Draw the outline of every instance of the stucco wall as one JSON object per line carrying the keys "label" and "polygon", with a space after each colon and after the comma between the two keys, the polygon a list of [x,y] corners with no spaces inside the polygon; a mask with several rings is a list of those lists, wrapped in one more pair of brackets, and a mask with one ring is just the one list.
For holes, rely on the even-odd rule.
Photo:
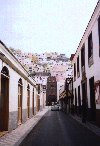
{"label": "stucco wall", "polygon": [[[79,64],[80,76],[81,77],[77,78],[77,70],[76,73],[76,80],[73,84],[73,91],[75,95],[75,87],[77,92],[77,98],[78,96],[78,86],[80,85],[81,88],[82,73],[81,70],[81,49],[83,44],[85,43],[85,68],[87,80],[87,89],[88,105],[89,109],[90,107],[90,94],[89,79],[94,76],[94,82],[97,82],[95,81],[100,80],[100,64],[99,49],[99,45],[98,30],[98,16],[100,15],[99,11],[100,7],[100,3],[99,6],[96,10],[94,15],[83,38],[78,48],[74,58],[73,60],[73,64],[76,63],[76,71],[77,69],[77,57],[79,54]],[[93,65],[90,66],[92,67],[89,67],[88,62],[88,37],[91,32],[92,30],[92,34],[93,48],[93,63],[94,61]],[[99,109],[100,109],[100,105],[96,105],[96,108]],[[81,98],[82,96],[82,90],[80,87],[81,91]]]}
{"label": "stucco wall", "polygon": [[[18,125],[18,82],[21,77],[22,81],[23,87],[22,96],[22,123],[24,123],[27,119],[27,86],[29,83],[30,89],[30,117],[34,116],[33,115],[33,87],[34,89],[34,110],[36,106],[36,94],[35,81],[31,79],[31,81],[30,82],[30,77],[28,77],[27,73],[22,67],[16,60],[5,48],[1,43],[0,45],[0,52],[1,52],[7,57],[6,58],[10,60],[12,64],[6,63],[5,58],[5,56],[3,59],[5,60],[0,59],[0,73],[2,69],[5,65],[6,66],[9,72],[9,113],[8,130],[11,131],[11,130],[16,128]],[[14,71],[14,67],[18,69],[17,72],[15,69]],[[19,74],[21,73],[22,71],[22,74]],[[0,95],[1,97],[1,92]],[[18,72],[19,69],[19,73]],[[6,88],[5,90],[7,90]]]}

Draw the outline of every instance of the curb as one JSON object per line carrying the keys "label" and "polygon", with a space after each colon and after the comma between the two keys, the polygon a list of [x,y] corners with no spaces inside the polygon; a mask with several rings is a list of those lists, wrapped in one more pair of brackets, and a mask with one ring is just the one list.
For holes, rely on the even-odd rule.
{"label": "curb", "polygon": [[21,143],[25,138],[31,131],[39,122],[48,111],[48,110],[40,117],[39,118],[31,127],[32,128],[28,128],[30,129],[17,141],[14,145],[15,146],[19,146],[20,143],[21,145]]}
{"label": "curb", "polygon": [[30,119],[25,122],[27,123],[22,124],[21,127],[17,128],[9,133],[8,133],[0,138],[0,146],[19,146],[21,143],[25,138],[31,131],[39,122],[49,110],[49,109],[46,108],[36,114],[33,118],[34,119],[30,118]]}
{"label": "curb", "polygon": [[[34,123],[32,127],[19,139],[18,142],[15,143],[14,146],[19,146],[20,143],[21,145],[21,143],[25,138],[31,131],[38,123],[43,117],[44,115],[43,116],[39,118],[36,122],[37,123]],[[46,113],[45,112],[45,114],[46,114]]]}
{"label": "curb", "polygon": [[70,117],[77,121],[79,123],[83,126],[85,127],[94,133],[98,136],[100,137],[100,128],[88,122],[84,123],[82,123],[80,119],[76,119],[78,118],[71,115],[70,116]]}

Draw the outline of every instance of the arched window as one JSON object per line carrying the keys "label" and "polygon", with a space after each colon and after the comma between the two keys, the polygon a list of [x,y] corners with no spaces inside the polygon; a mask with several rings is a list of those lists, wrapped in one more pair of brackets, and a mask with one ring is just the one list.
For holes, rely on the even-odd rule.
{"label": "arched window", "polygon": [[18,82],[18,85],[19,83],[22,87],[23,83],[22,85],[22,79],[20,78]]}
{"label": "arched window", "polygon": [[8,76],[9,78],[9,71],[7,67],[5,66],[4,66],[1,71],[1,75],[2,74],[7,77]]}

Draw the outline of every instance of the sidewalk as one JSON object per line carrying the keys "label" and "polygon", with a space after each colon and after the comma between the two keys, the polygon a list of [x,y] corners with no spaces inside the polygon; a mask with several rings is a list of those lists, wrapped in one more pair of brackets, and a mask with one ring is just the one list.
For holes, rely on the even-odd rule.
{"label": "sidewalk", "polygon": [[33,127],[37,126],[36,125],[49,109],[48,107],[45,107],[43,110],[38,113],[36,114],[38,115],[36,115],[30,119],[25,122],[25,123],[21,125],[17,128],[11,132],[6,134],[0,138],[0,146],[19,146],[19,145],[28,134],[33,128]]}
{"label": "sidewalk", "polygon": [[71,117],[77,121],[82,125],[87,128],[93,132],[97,135],[100,136],[100,128],[94,125],[87,121],[86,123],[82,123],[82,122],[81,118],[76,115],[70,115]]}

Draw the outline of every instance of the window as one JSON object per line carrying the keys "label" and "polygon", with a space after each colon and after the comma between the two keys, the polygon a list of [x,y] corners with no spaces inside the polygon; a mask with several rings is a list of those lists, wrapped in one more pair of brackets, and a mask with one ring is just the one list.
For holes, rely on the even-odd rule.
{"label": "window", "polygon": [[93,45],[92,36],[92,32],[91,32],[88,38],[88,60],[89,66],[93,64]]}
{"label": "window", "polygon": [[77,75],[79,78],[80,73],[79,75],[79,55],[77,58]]}
{"label": "window", "polygon": [[81,51],[81,64],[82,74],[85,73],[85,45],[83,45]]}
{"label": "window", "polygon": [[74,62],[74,82],[76,79],[76,64]]}
{"label": "window", "polygon": [[84,44],[81,50],[81,67],[85,66],[85,46]]}
{"label": "window", "polygon": [[93,48],[92,37],[92,33],[91,33],[88,38],[88,58],[90,58],[93,54]]}
{"label": "window", "polygon": [[99,41],[99,58],[100,56],[100,17],[99,15],[98,22],[98,29]]}

